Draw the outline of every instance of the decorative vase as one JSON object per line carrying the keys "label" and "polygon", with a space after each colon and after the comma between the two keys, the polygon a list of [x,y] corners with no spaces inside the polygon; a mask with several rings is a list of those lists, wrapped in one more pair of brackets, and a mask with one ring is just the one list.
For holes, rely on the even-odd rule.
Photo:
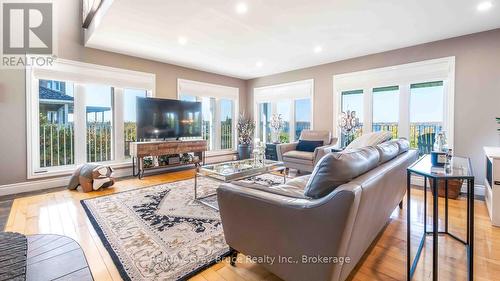
{"label": "decorative vase", "polygon": [[250,145],[246,144],[239,144],[238,147],[238,154],[239,160],[249,159],[250,157],[251,151],[252,149]]}
{"label": "decorative vase", "polygon": [[279,139],[280,131],[273,131],[272,134],[272,143],[276,144],[280,143]]}

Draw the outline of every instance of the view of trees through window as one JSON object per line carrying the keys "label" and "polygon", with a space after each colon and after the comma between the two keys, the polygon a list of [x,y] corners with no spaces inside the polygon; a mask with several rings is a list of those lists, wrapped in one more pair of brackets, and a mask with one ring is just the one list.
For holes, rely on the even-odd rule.
{"label": "view of trees through window", "polygon": [[261,141],[270,142],[272,141],[272,130],[270,126],[270,121],[274,113],[275,114],[280,114],[283,121],[283,128],[278,136],[281,143],[287,143],[293,140],[298,140],[303,129],[311,129],[311,99],[298,99],[294,100],[288,99],[284,99],[283,101],[259,103],[257,134],[257,136]]}
{"label": "view of trees through window", "polygon": [[112,97],[112,87],[101,85],[85,85],[86,126],[87,162],[98,162],[109,161],[113,159],[113,156],[111,152],[113,143],[112,136],[112,120],[113,116]]}
{"label": "view of trees through window", "polygon": [[136,112],[136,102],[138,97],[142,98],[147,97],[147,91],[143,90],[133,89],[123,89],[123,111],[124,129],[124,154],[126,158],[130,158],[130,143],[136,141],[137,141]]}
{"label": "view of trees through window", "polygon": [[372,110],[373,110],[372,129],[373,132],[382,131],[386,131],[391,132],[394,138],[398,138],[399,107],[399,86],[387,86],[389,87],[374,88],[372,97],[373,101]]}
{"label": "view of trees through window", "polygon": [[[214,97],[198,97],[187,94],[181,94],[180,99],[184,101],[196,102],[197,101],[202,103],[202,138],[208,142],[210,150],[217,150],[221,149],[223,150],[234,149],[234,115],[234,101],[230,99],[217,99]],[[217,124],[217,120],[221,120],[219,124]]]}
{"label": "view of trees through window", "polygon": [[[118,92],[111,86],[91,84],[81,85],[80,89],[79,98],[75,99],[75,83],[64,81],[39,80],[39,142],[40,152],[39,157],[40,167],[62,166],[75,164],[75,138],[85,139],[85,158],[87,162],[100,162],[114,160],[113,147],[114,143],[113,134],[113,125],[124,132],[124,158],[129,157],[129,143],[136,140],[136,97],[147,97],[147,90],[129,89],[124,89],[120,91],[123,107],[118,110],[123,116],[123,124],[114,124],[113,119],[115,109],[115,101],[118,97]],[[85,132],[74,128],[74,118],[79,118],[85,122]],[[75,108],[82,108],[81,113],[80,117],[75,116]]]}
{"label": "view of trees through window", "polygon": [[[354,90],[350,91],[346,91],[342,92],[341,99],[341,107],[342,112],[355,111],[357,118],[359,118],[359,127],[353,132],[354,136],[352,139],[356,138],[362,135],[363,131],[364,110],[363,109],[364,101],[363,90]],[[348,146],[348,138],[343,132],[341,138],[342,143],[342,147]]]}
{"label": "view of trees through window", "polygon": [[444,87],[442,81],[432,82],[413,84],[410,87],[410,144],[412,148],[419,148],[419,151],[423,152],[432,147],[434,141],[434,137],[436,133],[442,130],[444,119]]}
{"label": "view of trees through window", "polygon": [[[387,131],[392,132],[394,138],[400,137],[399,128],[399,119],[400,109],[409,112],[409,140],[412,148],[417,148],[421,151],[427,151],[433,145],[435,134],[443,129],[445,112],[444,87],[443,81],[435,81],[420,83],[410,84],[409,100],[409,108],[400,108],[400,104],[399,100],[400,92],[399,86],[393,86],[378,88],[374,88],[372,92],[372,131]],[[361,127],[356,133],[355,137],[361,136],[363,129],[363,121],[365,117],[363,111],[364,103],[363,90],[352,90],[341,92],[341,109],[343,113],[348,110],[355,111],[360,121]],[[342,138],[343,146],[347,145],[346,138],[343,134]]]}
{"label": "view of trees through window", "polygon": [[48,167],[55,166],[70,165],[75,163],[74,143],[75,139],[73,118],[74,108],[73,83],[55,81],[59,83],[52,83],[54,81],[45,80],[39,80],[39,127],[40,167]]}
{"label": "view of trees through window", "polygon": [[307,130],[311,129],[311,99],[297,99],[299,100],[295,100],[295,136],[295,140],[298,140],[302,131],[303,130]]}

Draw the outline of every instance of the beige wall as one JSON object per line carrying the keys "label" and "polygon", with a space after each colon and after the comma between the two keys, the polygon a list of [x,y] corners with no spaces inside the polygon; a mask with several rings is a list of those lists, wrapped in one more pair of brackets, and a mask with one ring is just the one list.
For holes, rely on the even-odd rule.
{"label": "beige wall", "polygon": [[302,69],[255,79],[247,81],[247,112],[253,112],[253,88],[307,79],[314,79],[314,113],[313,120],[315,129],[332,130],[333,126],[333,75],[414,62],[437,58],[452,56],[456,56],[455,107],[455,154],[471,157],[475,171],[476,183],[483,184],[485,170],[481,147],[488,145],[499,146],[499,135],[496,131],[495,117],[500,117],[500,28],[492,31],[474,34],[396,50]]}
{"label": "beige wall", "polygon": [[[229,77],[172,65],[132,57],[83,47],[83,34],[80,21],[80,0],[55,0],[58,11],[58,56],[62,58],[115,67],[152,73],[156,74],[156,97],[177,99],[177,79],[181,78],[236,87],[240,89],[240,109],[244,110],[246,105],[245,95],[246,91],[244,80]],[[0,70],[0,129],[3,135],[0,139],[0,185],[22,182],[26,181],[26,125],[25,76],[24,71],[16,70]]]}

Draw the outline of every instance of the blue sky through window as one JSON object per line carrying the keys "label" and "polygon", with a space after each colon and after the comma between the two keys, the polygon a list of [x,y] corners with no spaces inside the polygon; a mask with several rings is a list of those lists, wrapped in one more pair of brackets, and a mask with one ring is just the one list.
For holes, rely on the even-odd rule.
{"label": "blue sky through window", "polygon": [[311,118],[311,100],[309,99],[301,99],[295,101],[295,114],[296,122],[310,122]]}
{"label": "blue sky through window", "polygon": [[[444,87],[440,85],[435,86],[411,88],[410,97],[410,122],[418,123],[443,122],[444,108]],[[398,122],[399,116],[399,90],[376,92],[373,95],[373,122]],[[351,94],[342,94],[342,111],[346,112],[347,110],[356,111],[357,115],[361,122],[364,120],[364,100],[363,93],[359,91],[361,93]]]}

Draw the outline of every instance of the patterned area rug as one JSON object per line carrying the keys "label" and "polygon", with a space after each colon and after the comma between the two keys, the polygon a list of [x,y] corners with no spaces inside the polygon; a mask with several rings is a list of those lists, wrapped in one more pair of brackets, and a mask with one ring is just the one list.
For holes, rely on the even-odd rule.
{"label": "patterned area rug", "polygon": [[[225,241],[219,213],[213,209],[193,200],[194,192],[194,179],[186,180],[133,190],[85,200],[81,202],[89,218],[111,256],[121,275],[124,280],[176,280],[189,278],[205,268],[214,264],[229,254],[229,248]],[[201,176],[198,183],[199,196],[215,193],[216,188],[221,183]],[[280,176],[267,174],[255,178],[252,182],[264,185],[274,185],[281,184],[284,179]],[[216,195],[207,199],[216,202]]]}

